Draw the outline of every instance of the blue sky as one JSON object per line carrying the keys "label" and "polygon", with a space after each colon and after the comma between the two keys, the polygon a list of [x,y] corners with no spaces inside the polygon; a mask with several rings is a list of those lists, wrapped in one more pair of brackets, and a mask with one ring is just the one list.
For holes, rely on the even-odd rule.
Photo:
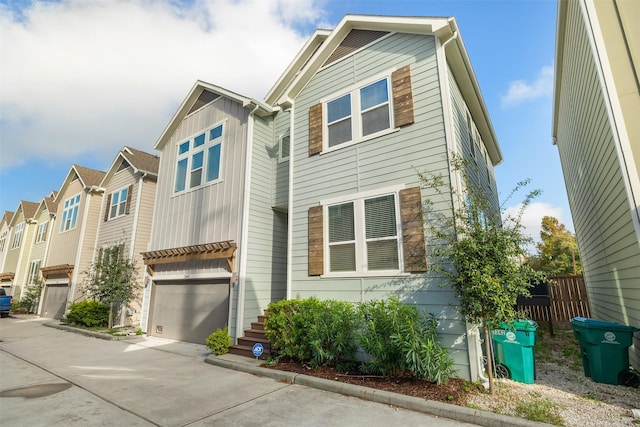
{"label": "blue sky", "polygon": [[[315,28],[333,28],[346,13],[384,15],[455,16],[504,155],[504,162],[495,169],[501,198],[509,193],[517,182],[528,177],[543,193],[528,210],[524,223],[537,239],[542,215],[552,215],[573,230],[557,148],[551,143],[552,93],[557,0],[245,0],[94,0],[28,1],[0,0],[0,114],[0,211],[14,211],[21,199],[37,202],[61,185],[73,163],[105,171],[124,144],[157,155],[152,146],[196,80],[200,79],[261,100]],[[516,198],[506,206],[515,205],[520,199]]]}

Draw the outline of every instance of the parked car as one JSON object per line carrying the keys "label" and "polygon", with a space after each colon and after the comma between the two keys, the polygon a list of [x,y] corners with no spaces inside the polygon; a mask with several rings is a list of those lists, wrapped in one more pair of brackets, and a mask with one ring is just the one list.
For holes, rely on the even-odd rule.
{"label": "parked car", "polygon": [[6,294],[6,290],[4,288],[0,288],[0,317],[4,317],[3,318],[8,316],[11,309],[13,297],[9,295]]}

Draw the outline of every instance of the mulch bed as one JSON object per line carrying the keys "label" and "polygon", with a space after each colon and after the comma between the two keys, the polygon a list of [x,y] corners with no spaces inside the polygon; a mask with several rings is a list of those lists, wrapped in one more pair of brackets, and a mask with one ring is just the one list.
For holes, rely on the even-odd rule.
{"label": "mulch bed", "polygon": [[409,377],[403,377],[395,378],[370,375],[363,375],[359,373],[348,373],[340,372],[333,368],[324,366],[315,368],[297,362],[287,361],[281,361],[271,367],[263,363],[262,367],[303,374],[320,378],[377,389],[430,400],[465,406],[469,396],[479,392],[479,388],[460,378],[452,378],[445,384],[435,384],[425,380],[421,380]]}

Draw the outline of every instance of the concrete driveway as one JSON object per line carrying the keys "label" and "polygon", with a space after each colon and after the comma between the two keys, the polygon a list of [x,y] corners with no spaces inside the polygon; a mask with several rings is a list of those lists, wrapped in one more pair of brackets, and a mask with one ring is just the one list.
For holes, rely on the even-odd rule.
{"label": "concrete driveway", "polygon": [[0,321],[0,426],[147,426],[327,426],[331,425],[354,426],[467,426],[471,425],[300,385],[279,382],[273,379],[212,365],[203,361],[210,354],[205,346],[147,337],[135,337],[131,340],[109,341],[77,334],[44,326],[50,320],[27,316],[20,318],[5,318]]}

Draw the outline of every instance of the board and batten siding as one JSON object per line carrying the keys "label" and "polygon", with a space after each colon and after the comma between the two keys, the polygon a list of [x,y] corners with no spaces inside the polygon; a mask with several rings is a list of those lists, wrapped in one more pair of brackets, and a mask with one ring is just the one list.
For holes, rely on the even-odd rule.
{"label": "board and batten siding", "polygon": [[[291,222],[293,220],[291,295],[299,295],[303,298],[313,296],[323,299],[337,299],[356,303],[395,296],[405,302],[415,304],[423,310],[432,313],[438,318],[442,344],[450,351],[460,375],[464,377],[470,376],[465,323],[456,308],[457,302],[455,294],[450,287],[441,287],[442,279],[431,273],[381,277],[322,278],[308,275],[308,210],[324,199],[355,194],[396,185],[404,185],[406,189],[420,185],[417,169],[443,175],[445,182],[449,180],[449,174],[441,89],[439,80],[435,38],[431,36],[404,34],[393,34],[376,42],[370,46],[319,71],[308,84],[295,101],[296,114],[293,149],[294,161]],[[331,94],[336,94],[368,78],[410,65],[414,108],[414,123],[403,127],[395,132],[326,153],[309,156],[309,109]],[[422,189],[422,199],[433,198],[435,211],[450,212],[451,198],[437,198],[434,192]]]}
{"label": "board and batten siding", "polygon": [[[248,110],[237,102],[221,96],[217,100],[185,117],[181,123],[162,149],[160,161],[153,230],[149,250],[155,250],[230,240],[238,242],[242,212],[241,205],[243,199]],[[177,146],[197,133],[205,130],[224,120],[221,171],[221,181],[200,187],[194,190],[174,195],[174,184],[177,156]]]}
{"label": "board and batten siding", "polygon": [[[273,209],[274,200],[272,190],[275,184],[279,167],[277,150],[279,141],[277,127],[271,117],[263,118],[255,117],[252,145],[251,182],[250,189],[247,246],[242,254],[247,257],[245,279],[243,323],[245,329],[261,315],[270,302],[284,299],[286,291],[287,213]],[[287,121],[289,117],[282,117],[280,121]]]}
{"label": "board and batten siding", "polygon": [[[579,4],[575,2],[568,2],[561,89],[559,96],[557,142],[583,268],[593,318],[640,327],[640,248],[633,224],[619,160],[617,156],[612,128],[607,112],[606,103]],[[636,334],[629,361],[640,370],[640,340]]]}

